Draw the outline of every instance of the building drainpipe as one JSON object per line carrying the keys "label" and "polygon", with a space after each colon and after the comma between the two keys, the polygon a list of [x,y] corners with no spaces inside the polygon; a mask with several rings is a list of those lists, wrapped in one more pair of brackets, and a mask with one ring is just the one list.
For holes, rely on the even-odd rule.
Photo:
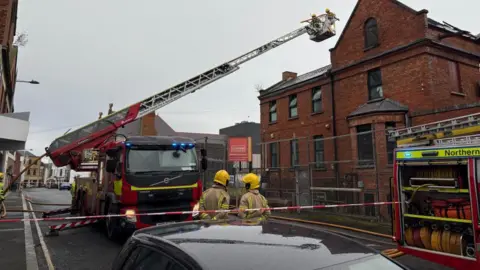
{"label": "building drainpipe", "polygon": [[[336,110],[334,92],[335,94],[334,87],[334,75],[331,71],[329,74],[331,86],[331,96],[332,118],[332,130],[333,136],[335,139],[333,140],[334,152],[334,170],[336,181],[336,187],[339,188],[339,180],[340,176],[338,168],[337,158],[338,154],[337,153],[337,141],[335,137],[337,136],[336,125]],[[336,200],[339,201],[339,195],[337,190],[336,195]]]}

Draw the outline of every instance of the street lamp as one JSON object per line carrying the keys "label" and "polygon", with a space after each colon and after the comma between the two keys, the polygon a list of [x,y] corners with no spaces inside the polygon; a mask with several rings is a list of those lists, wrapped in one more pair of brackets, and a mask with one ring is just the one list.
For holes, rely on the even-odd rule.
{"label": "street lamp", "polygon": [[39,81],[33,80],[28,81],[24,80],[16,80],[16,82],[25,83],[33,84],[37,84],[37,85],[41,83],[37,82]]}

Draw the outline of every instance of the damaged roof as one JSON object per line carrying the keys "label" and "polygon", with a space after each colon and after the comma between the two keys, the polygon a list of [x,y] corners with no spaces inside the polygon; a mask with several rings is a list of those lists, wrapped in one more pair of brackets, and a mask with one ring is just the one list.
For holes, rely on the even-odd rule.
{"label": "damaged roof", "polygon": [[406,106],[396,101],[386,98],[384,99],[372,102],[368,102],[358,107],[356,110],[349,114],[347,118],[349,118],[363,115],[368,114],[386,112],[408,112],[408,106]]}
{"label": "damaged roof", "polygon": [[298,84],[303,83],[327,74],[327,72],[331,69],[331,65],[327,65],[318,69],[305,73],[296,77],[297,78],[287,80],[285,81],[281,81],[273,85],[266,89],[260,91],[260,96],[263,96],[294,86]]}
{"label": "damaged roof", "polygon": [[461,34],[461,36],[474,40],[476,40],[479,38],[480,34],[476,36],[467,31],[463,30],[460,29],[445,22],[441,23],[437,21],[430,18],[428,18],[428,24],[431,26],[436,27],[451,33],[454,34]]}

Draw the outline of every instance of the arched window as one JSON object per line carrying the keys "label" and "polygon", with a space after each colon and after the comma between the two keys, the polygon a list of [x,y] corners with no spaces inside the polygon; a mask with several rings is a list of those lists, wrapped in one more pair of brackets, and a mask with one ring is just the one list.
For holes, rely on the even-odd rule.
{"label": "arched window", "polygon": [[377,22],[374,18],[369,18],[365,23],[364,31],[365,49],[372,48],[378,45],[378,29]]}

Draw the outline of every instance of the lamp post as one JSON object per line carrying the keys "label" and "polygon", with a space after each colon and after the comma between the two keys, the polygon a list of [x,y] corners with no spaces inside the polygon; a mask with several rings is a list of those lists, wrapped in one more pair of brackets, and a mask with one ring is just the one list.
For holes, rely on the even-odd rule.
{"label": "lamp post", "polygon": [[17,83],[26,83],[33,84],[37,84],[37,85],[41,83],[35,80],[25,81],[27,80],[16,80]]}

